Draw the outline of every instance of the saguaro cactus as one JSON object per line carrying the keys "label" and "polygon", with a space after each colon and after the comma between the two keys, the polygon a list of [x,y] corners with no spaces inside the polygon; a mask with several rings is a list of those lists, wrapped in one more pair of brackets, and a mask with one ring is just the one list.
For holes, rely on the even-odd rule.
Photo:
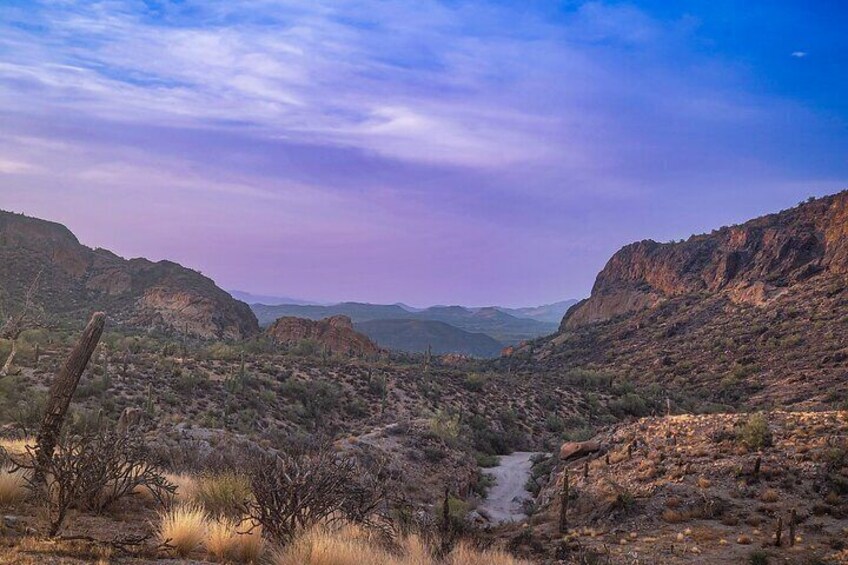
{"label": "saguaro cactus", "polygon": [[44,483],[44,470],[52,458],[64,420],[72,398],[81,377],[102,335],[105,324],[105,313],[99,312],[93,315],[78,342],[55,378],[51,386],[45,412],[37,435],[35,481]]}
{"label": "saguaro cactus", "polygon": [[567,468],[564,473],[563,484],[561,495],[561,506],[560,510],[559,533],[564,534],[568,532],[567,515],[568,506],[570,495],[570,487],[569,472]]}

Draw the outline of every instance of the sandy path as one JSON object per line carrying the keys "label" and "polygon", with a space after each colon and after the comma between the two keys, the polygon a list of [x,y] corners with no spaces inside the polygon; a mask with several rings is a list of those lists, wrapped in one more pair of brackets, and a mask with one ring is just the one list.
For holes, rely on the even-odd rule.
{"label": "sandy path", "polygon": [[531,458],[535,453],[527,452],[516,452],[512,454],[501,457],[499,465],[482,471],[486,474],[494,477],[496,482],[490,489],[487,497],[479,506],[480,513],[488,516],[492,521],[498,523],[520,521],[526,518],[523,508],[523,502],[530,499],[530,494],[524,488],[526,483],[530,476],[532,464]]}

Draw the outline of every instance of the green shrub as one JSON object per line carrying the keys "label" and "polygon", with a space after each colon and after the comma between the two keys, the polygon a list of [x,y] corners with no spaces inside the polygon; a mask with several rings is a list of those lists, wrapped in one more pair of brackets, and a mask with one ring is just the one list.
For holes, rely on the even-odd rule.
{"label": "green shrub", "polygon": [[769,561],[769,555],[764,550],[758,549],[750,552],[748,556],[748,561],[749,565],[768,565]]}
{"label": "green shrub", "polygon": [[759,450],[772,445],[772,436],[766,416],[762,413],[757,413],[748,417],[747,421],[739,428],[737,435],[738,440],[745,444],[750,450]]}
{"label": "green shrub", "polygon": [[251,498],[251,487],[249,481],[243,476],[229,472],[221,474],[202,477],[198,482],[194,495],[194,501],[202,506],[206,512],[214,516],[239,518],[244,513]]}
{"label": "green shrub", "polygon": [[500,457],[496,455],[490,454],[480,453],[475,454],[476,461],[478,466],[484,468],[489,468],[494,467],[498,465],[500,461]]}

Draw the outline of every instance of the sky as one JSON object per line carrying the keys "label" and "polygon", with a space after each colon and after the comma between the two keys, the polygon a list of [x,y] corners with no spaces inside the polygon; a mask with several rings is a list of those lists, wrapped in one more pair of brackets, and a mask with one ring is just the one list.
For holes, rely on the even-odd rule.
{"label": "sky", "polygon": [[0,0],[0,208],[65,223],[87,246],[108,248],[123,256],[174,260],[203,272],[225,288],[323,301],[524,306],[587,296],[597,273],[620,246],[639,239],[674,240],[791,206],[806,198],[848,189],[848,2],[809,0],[588,2],[543,0],[174,0],[40,1]]}

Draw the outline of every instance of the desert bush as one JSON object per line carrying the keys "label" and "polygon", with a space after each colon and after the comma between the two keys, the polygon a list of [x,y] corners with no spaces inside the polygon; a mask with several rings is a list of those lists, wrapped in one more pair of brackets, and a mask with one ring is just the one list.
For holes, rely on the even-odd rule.
{"label": "desert bush", "polygon": [[754,550],[749,553],[747,561],[750,565],[768,565],[769,561],[769,557],[768,553],[763,550]]}
{"label": "desert bush", "polygon": [[443,411],[439,411],[429,420],[429,427],[432,434],[441,439],[447,443],[452,444],[460,437],[460,426],[459,417],[447,413]]}
{"label": "desert bush", "polygon": [[191,500],[201,506],[209,515],[217,517],[232,517],[240,516],[246,512],[251,499],[251,485],[247,477],[230,472],[220,474],[204,476],[197,480],[192,490]]}
{"label": "desert bush", "polygon": [[605,373],[587,369],[576,368],[569,371],[565,374],[564,379],[565,383],[582,389],[596,391],[604,391],[608,390],[612,387],[613,379],[612,375]]}
{"label": "desert bush", "polygon": [[766,416],[762,413],[757,413],[750,416],[739,429],[737,433],[737,439],[744,444],[751,450],[758,450],[772,445],[772,436]]}
{"label": "desert bush", "polygon": [[496,467],[500,461],[500,457],[496,455],[486,454],[482,453],[478,453],[474,455],[478,466],[483,468],[487,468]]}
{"label": "desert bush", "polygon": [[469,373],[465,378],[462,384],[463,387],[470,392],[479,392],[483,389],[488,380],[487,375],[479,373]]}
{"label": "desert bush", "polygon": [[35,480],[36,461],[34,449],[28,448],[24,456],[12,459],[17,467],[25,470],[34,478],[27,483],[28,489],[47,504],[50,521],[50,536],[56,535],[61,528],[68,511],[71,507],[99,513],[120,499],[130,495],[142,488],[148,489],[151,495],[161,500],[174,490],[150,461],[147,445],[139,438],[100,429],[78,435],[66,435],[60,439],[53,456],[41,470],[48,479],[45,484]]}
{"label": "desert bush", "polygon": [[250,477],[253,500],[250,505],[250,514],[275,541],[282,543],[290,543],[298,533],[322,523],[330,523],[342,520],[358,524],[375,524],[381,521],[378,510],[382,508],[388,495],[386,482],[376,474],[369,473],[352,459],[335,453],[329,441],[315,444],[302,444],[294,445],[276,454],[256,454],[250,466]]}
{"label": "desert bush", "polygon": [[199,549],[207,538],[207,533],[209,526],[209,516],[200,508],[193,505],[180,505],[161,513],[158,531],[158,537],[163,544],[171,548],[178,557],[185,558]]}

